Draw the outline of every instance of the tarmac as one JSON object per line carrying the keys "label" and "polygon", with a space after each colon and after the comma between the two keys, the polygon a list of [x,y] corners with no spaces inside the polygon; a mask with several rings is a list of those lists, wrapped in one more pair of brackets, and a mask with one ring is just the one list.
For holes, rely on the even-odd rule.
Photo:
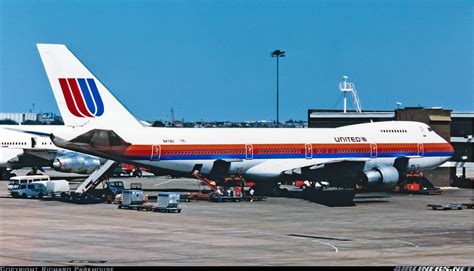
{"label": "tarmac", "polygon": [[[297,198],[268,197],[266,201],[217,203],[202,201],[181,202],[182,213],[163,213],[118,209],[116,204],[99,204],[81,205],[47,200],[11,198],[7,192],[7,181],[0,181],[0,266],[20,265],[119,266],[180,265],[218,266],[271,265],[300,266],[405,265],[474,266],[474,209],[452,210],[432,210],[426,204],[471,203],[474,196],[472,189],[446,189],[442,195],[420,195],[373,193],[356,195],[354,207],[329,207]],[[198,188],[195,180],[148,176],[143,178],[123,178],[126,188],[132,182],[142,182],[147,189]]]}

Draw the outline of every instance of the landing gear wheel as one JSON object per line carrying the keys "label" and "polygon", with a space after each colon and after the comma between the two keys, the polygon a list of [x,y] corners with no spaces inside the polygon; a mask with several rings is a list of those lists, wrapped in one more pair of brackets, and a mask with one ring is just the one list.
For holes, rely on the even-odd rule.
{"label": "landing gear wheel", "polygon": [[141,170],[137,169],[138,170],[134,170],[132,173],[132,176],[135,177],[142,177],[142,173],[143,174]]}

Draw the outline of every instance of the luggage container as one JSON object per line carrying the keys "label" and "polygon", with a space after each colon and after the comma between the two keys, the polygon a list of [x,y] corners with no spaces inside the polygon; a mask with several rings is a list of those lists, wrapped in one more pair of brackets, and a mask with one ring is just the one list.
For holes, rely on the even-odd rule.
{"label": "luggage container", "polygon": [[157,205],[155,209],[156,211],[165,212],[176,212],[180,213],[182,209],[178,207],[180,200],[180,194],[175,192],[159,192],[157,195]]}
{"label": "luggage container", "polygon": [[64,196],[68,193],[69,193],[70,188],[69,186],[69,182],[65,180],[51,180],[46,183],[47,190],[48,194],[49,195],[53,197],[60,196],[58,195]]}
{"label": "luggage container", "polygon": [[122,193],[122,206],[137,205],[139,205],[143,204],[144,200],[144,195],[142,190],[123,190]]}

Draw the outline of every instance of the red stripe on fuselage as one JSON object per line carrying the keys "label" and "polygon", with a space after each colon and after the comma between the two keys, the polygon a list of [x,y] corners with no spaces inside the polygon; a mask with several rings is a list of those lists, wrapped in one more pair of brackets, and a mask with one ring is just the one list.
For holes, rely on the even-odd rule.
{"label": "red stripe on fuselage", "polygon": [[68,84],[65,78],[59,78],[59,82],[65,99],[68,110],[75,116],[78,117],[83,117],[83,115],[81,115],[77,109]]}
{"label": "red stripe on fuselage", "polygon": [[72,93],[74,97],[74,99],[79,110],[83,115],[88,117],[92,117],[92,115],[88,110],[84,102],[84,98],[83,98],[79,88],[77,82],[75,78],[68,78],[67,80],[72,91]]}
{"label": "red stripe on fuselage", "polygon": [[[161,149],[161,155],[194,155],[199,154],[203,155],[216,154],[245,154],[246,144],[214,145],[160,145]],[[324,153],[370,153],[370,144],[365,143],[359,144],[311,144],[313,154]],[[284,153],[305,154],[305,144],[252,144],[253,148],[253,154],[280,154]],[[379,143],[377,146],[377,153],[408,152],[419,152],[418,143],[401,143],[397,144],[391,143]],[[151,155],[152,145],[131,145],[123,152],[127,156],[144,156]],[[447,143],[423,143],[424,153],[435,152],[453,152],[452,146]]]}

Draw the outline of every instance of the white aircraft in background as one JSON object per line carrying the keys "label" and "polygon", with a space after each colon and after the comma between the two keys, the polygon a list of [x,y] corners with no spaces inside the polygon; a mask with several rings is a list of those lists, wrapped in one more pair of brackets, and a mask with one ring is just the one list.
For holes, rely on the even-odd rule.
{"label": "white aircraft in background", "polygon": [[[31,130],[38,130],[40,126],[34,126],[2,125],[0,128],[0,169],[1,179],[9,179],[12,175],[11,170],[27,167],[31,167],[32,171],[28,174],[36,174],[37,169],[42,170],[43,167],[51,167],[58,171],[63,172],[88,174],[95,170],[101,164],[101,159],[99,158],[59,148],[53,144],[49,137],[37,136],[13,130],[11,129]],[[51,130],[59,127],[40,125],[43,131]]]}
{"label": "white aircraft in background", "polygon": [[425,170],[435,168],[449,159],[453,153],[453,147],[438,135],[427,125],[419,122],[395,121],[360,124],[331,129],[265,128],[211,128],[201,129],[144,127],[64,45],[54,44],[37,44],[38,48],[65,125],[75,127],[67,133],[53,132],[52,141],[60,147],[119,161],[157,169],[164,169],[177,175],[190,176],[195,172],[219,182],[229,175],[240,175],[255,182],[258,189],[273,188],[279,180],[303,179],[327,183],[331,186],[352,188],[356,186],[379,185],[390,187],[397,183],[401,174],[410,170]]}

